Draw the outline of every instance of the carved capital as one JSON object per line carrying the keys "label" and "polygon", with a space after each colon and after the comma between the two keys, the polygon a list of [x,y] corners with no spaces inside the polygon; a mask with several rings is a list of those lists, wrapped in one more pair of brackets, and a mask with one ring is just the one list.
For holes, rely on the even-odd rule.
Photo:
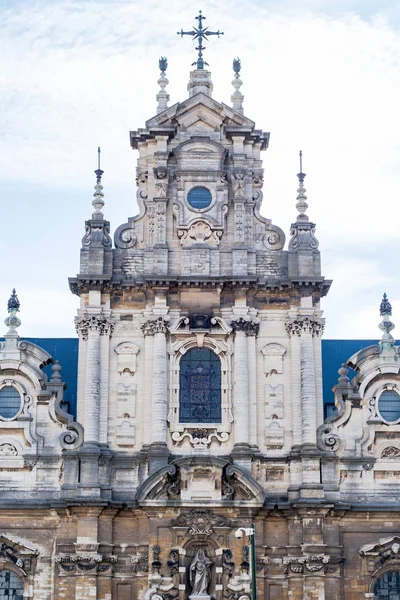
{"label": "carved capital", "polygon": [[167,333],[168,329],[167,327],[168,323],[168,319],[160,316],[159,318],[149,320],[142,325],[141,328],[145,336],[151,335],[155,335],[157,333]]}
{"label": "carved capital", "polygon": [[89,331],[98,330],[100,335],[112,334],[115,324],[115,319],[101,315],[95,315],[87,313],[82,317],[80,319],[79,317],[75,318],[75,324],[76,330],[79,336],[85,341],[88,337]]}
{"label": "carved capital", "polygon": [[258,318],[243,317],[239,317],[231,321],[231,325],[232,329],[236,332],[243,332],[247,335],[257,335],[259,331],[260,326],[260,322]]}
{"label": "carved capital", "polygon": [[301,336],[302,333],[310,333],[314,336],[320,336],[323,334],[325,322],[324,319],[321,319],[314,316],[298,316],[296,317],[287,319],[285,323],[285,327],[287,332],[290,336],[294,335]]}

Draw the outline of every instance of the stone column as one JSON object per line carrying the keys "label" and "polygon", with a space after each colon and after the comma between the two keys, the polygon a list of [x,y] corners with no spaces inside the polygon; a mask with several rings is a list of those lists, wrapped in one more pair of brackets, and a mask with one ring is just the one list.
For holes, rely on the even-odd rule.
{"label": "stone column", "polygon": [[85,444],[99,444],[99,438],[100,397],[100,329],[104,326],[105,318],[100,315],[87,313],[81,318],[76,320],[76,327],[82,339],[86,341],[86,361],[85,376],[84,399],[84,414]]}
{"label": "stone column", "polygon": [[247,341],[246,336],[249,334],[254,336],[258,333],[259,327],[259,320],[246,317],[238,317],[231,322],[231,326],[235,333],[234,352],[234,410],[235,432],[235,446],[238,451],[241,446],[244,450],[249,448],[250,435],[250,421],[249,416],[250,412],[249,389],[249,367]]}
{"label": "stone column", "polygon": [[[302,445],[316,445],[317,412],[317,402],[322,403],[322,397],[317,397],[316,375],[315,370],[314,344],[313,339],[314,335],[320,335],[323,329],[323,321],[313,316],[304,316],[300,315],[290,319],[286,323],[286,331],[292,336],[292,340],[296,335],[300,340],[300,407],[301,441]],[[292,357],[292,372],[294,372],[298,362],[298,355],[299,343],[292,341],[292,350],[294,354]],[[298,395],[296,392],[292,395],[298,409]],[[296,440],[299,438],[298,425],[297,420],[296,433]],[[295,385],[292,389],[298,391],[298,386]],[[294,424],[296,421],[296,414],[293,414]]]}
{"label": "stone column", "polygon": [[249,330],[247,336],[247,347],[249,371],[249,416],[250,420],[249,433],[249,442],[252,447],[257,447],[258,420],[257,401],[257,369],[256,346],[256,331],[254,327],[253,330]]}
{"label": "stone column", "polygon": [[[296,414],[293,406],[293,421],[301,424],[301,448],[302,482],[300,490],[300,496],[306,499],[319,498],[323,496],[323,489],[320,480],[320,468],[319,457],[320,453],[316,445],[316,439],[318,403],[322,403],[322,397],[317,396],[316,371],[313,336],[322,334],[323,326],[323,321],[312,315],[299,315],[286,321],[286,329],[291,336],[300,338],[300,415]],[[295,403],[298,409],[298,396]]]}
{"label": "stone column", "polygon": [[143,410],[143,422],[142,445],[146,446],[150,446],[152,439],[152,407],[153,385],[153,355],[154,329],[152,326],[152,320],[141,327],[145,337],[144,361],[145,360],[144,374],[145,382],[142,392],[143,396],[142,406]]}
{"label": "stone column", "polygon": [[[317,399],[323,398],[322,366],[322,357],[321,336],[323,332],[323,326],[319,327],[321,328],[316,327],[314,331],[314,338],[313,338],[315,371],[316,391]],[[316,421],[317,429],[324,421],[324,417],[323,402],[317,402]]]}
{"label": "stone column", "polygon": [[302,441],[301,412],[301,382],[300,377],[296,378],[296,374],[300,374],[301,370],[301,351],[300,336],[295,334],[292,330],[290,330],[291,338],[291,371],[292,411],[293,446],[297,447],[301,446]]}
{"label": "stone column", "polygon": [[113,319],[107,318],[100,328],[100,412],[99,435],[99,443],[106,446],[108,442],[108,410],[109,388],[109,366],[110,344],[110,338],[116,322]]}
{"label": "stone column", "polygon": [[315,370],[313,348],[312,325],[306,320],[302,322],[301,339],[301,413],[302,435],[302,445],[316,445],[316,416],[317,406],[316,391]]}
{"label": "stone column", "polygon": [[161,316],[147,322],[142,328],[142,330],[148,330],[153,333],[153,351],[152,392],[151,439],[151,470],[154,471],[166,464],[168,455],[167,446],[167,413],[168,395],[167,372],[167,342],[166,338],[167,328],[167,320]]}

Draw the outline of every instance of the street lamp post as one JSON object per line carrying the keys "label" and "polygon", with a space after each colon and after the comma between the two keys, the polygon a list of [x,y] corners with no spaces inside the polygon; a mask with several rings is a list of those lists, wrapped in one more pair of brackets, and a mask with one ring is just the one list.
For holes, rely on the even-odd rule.
{"label": "street lamp post", "polygon": [[252,591],[252,600],[257,600],[256,577],[256,563],[255,540],[255,529],[254,522],[250,528],[239,527],[235,532],[236,539],[242,538],[244,534],[249,537],[251,550],[251,569]]}

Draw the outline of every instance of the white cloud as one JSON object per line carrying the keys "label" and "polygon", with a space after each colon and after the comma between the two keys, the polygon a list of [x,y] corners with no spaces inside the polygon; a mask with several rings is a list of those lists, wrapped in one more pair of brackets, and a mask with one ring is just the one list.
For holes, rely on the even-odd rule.
{"label": "white cloud", "polygon": [[[376,319],[372,312],[384,290],[395,299],[400,296],[400,288],[389,268],[380,241],[385,240],[395,255],[398,232],[398,198],[400,194],[400,119],[400,35],[396,29],[397,9],[385,2],[367,7],[360,1],[327,2],[311,0],[297,3],[210,1],[202,3],[209,27],[225,29],[225,37],[208,42],[207,57],[211,65],[216,99],[230,103],[231,59],[238,54],[242,58],[246,114],[265,130],[271,131],[271,146],[265,156],[266,177],[263,213],[287,231],[294,218],[299,148],[303,149],[311,219],[316,222],[326,277],[336,279],[325,305],[329,337],[362,335],[368,318],[374,328]],[[176,31],[190,27],[198,8],[173,0],[167,5],[149,0],[144,11],[140,1],[96,1],[7,3],[0,30],[2,60],[0,70],[2,92],[0,124],[1,181],[8,193],[2,202],[4,273],[8,276],[4,302],[16,280],[26,271],[31,279],[37,270],[48,295],[68,294],[66,276],[76,274],[84,219],[89,216],[97,145],[102,144],[107,217],[115,228],[135,211],[134,169],[136,156],[129,147],[128,130],[140,127],[155,113],[159,55],[168,55],[171,103],[184,99],[190,64],[195,57],[191,40],[178,38]],[[57,313],[57,303],[38,303],[32,287],[25,289],[23,335],[43,335],[43,324],[49,319],[54,323],[54,335],[73,334],[73,309],[61,299],[63,314]],[[350,261],[344,252],[356,246],[358,260]]]}

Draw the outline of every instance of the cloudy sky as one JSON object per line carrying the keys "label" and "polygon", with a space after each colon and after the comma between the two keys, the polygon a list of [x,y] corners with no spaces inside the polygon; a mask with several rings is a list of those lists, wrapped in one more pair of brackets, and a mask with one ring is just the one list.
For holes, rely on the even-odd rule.
{"label": "cloudy sky", "polygon": [[111,221],[112,230],[136,212],[134,172],[136,155],[130,148],[128,130],[140,127],[155,113],[159,56],[168,56],[171,103],[184,100],[191,62],[195,59],[192,40],[175,35],[182,27],[189,30],[200,7],[210,27],[226,31],[224,37],[209,41],[206,57],[212,73],[215,99],[230,103],[233,56],[241,57],[245,113],[261,128],[271,132],[270,148],[264,155],[265,177],[263,214],[288,232],[295,213],[299,148],[303,150],[310,218],[316,223],[325,276],[335,281],[323,306],[327,321],[326,338],[377,338],[381,295],[386,290],[394,308],[393,320],[400,325],[399,237],[400,157],[400,1],[387,0],[204,0],[200,5],[189,0],[171,0],[167,3],[153,0],[0,0],[0,111],[1,257],[0,302],[4,316],[11,289],[16,286],[21,302],[21,336],[74,336],[73,319],[78,301],[68,290],[67,277],[77,273],[85,219],[90,218],[97,145],[101,145],[106,217]]}

